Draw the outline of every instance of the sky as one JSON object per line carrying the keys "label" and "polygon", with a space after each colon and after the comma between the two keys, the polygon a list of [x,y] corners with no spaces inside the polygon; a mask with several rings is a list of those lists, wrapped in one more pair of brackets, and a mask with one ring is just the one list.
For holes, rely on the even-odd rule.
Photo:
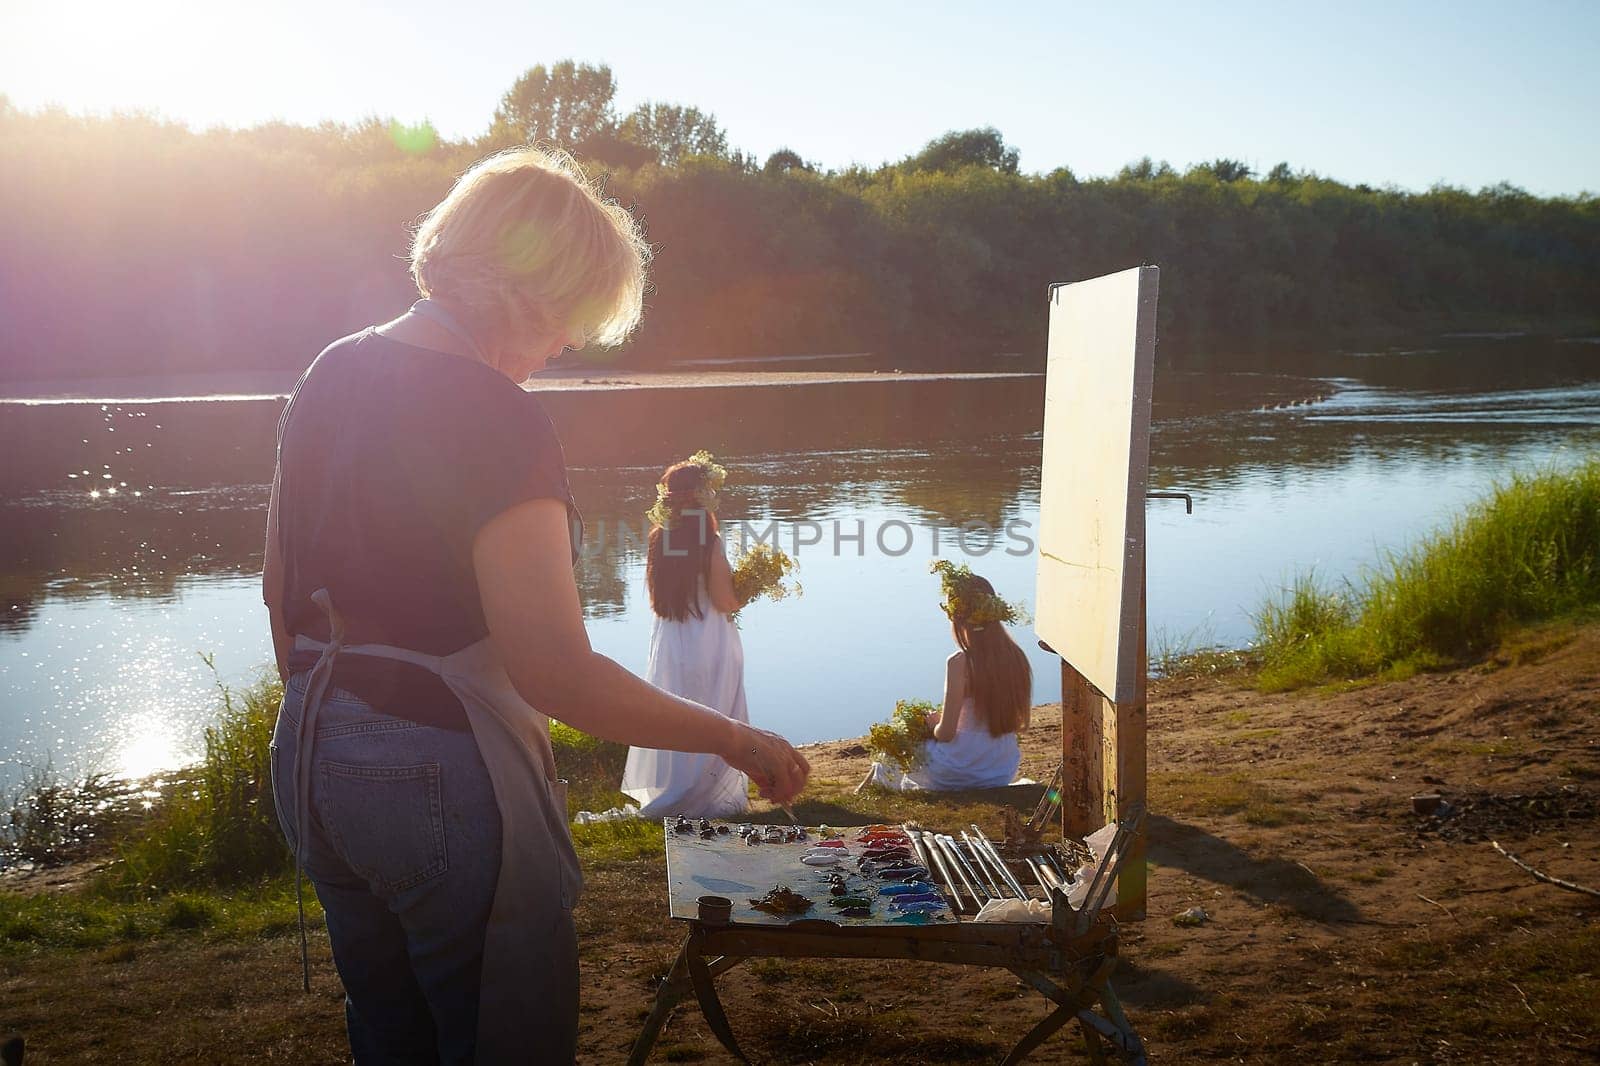
{"label": "sky", "polygon": [[76,112],[153,111],[196,127],[388,117],[431,121],[449,138],[483,133],[501,95],[525,68],[566,59],[611,65],[622,111],[646,100],[691,104],[716,114],[732,146],[762,157],[782,146],[828,168],[898,160],[949,129],[995,125],[1019,151],[1026,172],[1068,167],[1081,176],[1108,175],[1145,154],[1178,166],[1229,156],[1264,171],[1280,161],[1346,181],[1420,189],[1442,182],[1472,188],[1507,180],[1544,196],[1600,191],[1600,2],[1357,1],[1295,5],[1287,2],[1002,3],[679,3],[390,0],[0,0],[0,92],[23,109],[57,104]]}

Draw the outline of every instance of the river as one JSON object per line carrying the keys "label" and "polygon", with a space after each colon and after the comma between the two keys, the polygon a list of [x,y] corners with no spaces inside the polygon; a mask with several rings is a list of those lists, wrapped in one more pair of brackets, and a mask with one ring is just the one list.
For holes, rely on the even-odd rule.
{"label": "river", "polygon": [[[578,574],[593,644],[632,669],[643,669],[650,621],[639,548],[621,529],[637,530],[661,466],[703,446],[730,468],[722,515],[763,530],[773,520],[800,563],[801,598],[749,607],[741,620],[752,719],[802,742],[861,733],[903,697],[937,698],[951,639],[928,563],[935,553],[964,559],[1009,598],[1032,602],[1043,381],[1036,376],[911,381],[886,374],[869,381],[683,389],[553,389],[544,401],[563,434],[574,488],[591,532]],[[271,658],[258,581],[274,427],[285,383],[259,378],[103,383],[92,397],[46,402],[47,387],[21,391],[0,406],[0,794],[42,765],[66,777],[94,770],[140,775],[195,759],[216,702],[216,683],[243,684]],[[1248,643],[1252,610],[1297,572],[1312,568],[1328,582],[1348,579],[1443,523],[1509,473],[1563,466],[1600,447],[1600,344],[1499,337],[1444,339],[1422,349],[1296,358],[1300,373],[1158,373],[1150,487],[1192,492],[1196,511],[1162,500],[1149,504],[1149,625],[1152,646]],[[1036,665],[1035,701],[1057,699],[1057,670],[1024,627],[1016,633]]]}

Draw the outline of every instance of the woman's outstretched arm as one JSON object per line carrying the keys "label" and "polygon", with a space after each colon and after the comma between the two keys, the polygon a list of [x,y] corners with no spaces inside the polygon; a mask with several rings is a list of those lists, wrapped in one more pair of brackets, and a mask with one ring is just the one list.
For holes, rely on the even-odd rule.
{"label": "woman's outstretched arm", "polygon": [[779,735],[738,722],[705,707],[657,689],[590,647],[571,564],[569,521],[564,502],[539,498],[518,505],[493,518],[478,533],[473,548],[475,574],[491,638],[518,692],[535,708],[594,736],[635,746],[715,754],[750,776],[767,799],[786,804],[802,789],[810,770],[805,758]]}

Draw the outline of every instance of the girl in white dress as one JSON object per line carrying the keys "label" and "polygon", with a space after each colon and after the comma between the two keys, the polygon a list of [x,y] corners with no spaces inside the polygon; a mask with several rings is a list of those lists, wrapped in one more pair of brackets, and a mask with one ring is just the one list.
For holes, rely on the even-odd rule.
{"label": "girl in white dress", "polygon": [[[646,679],[666,691],[704,705],[741,722],[749,722],[743,679],[743,654],[739,633],[730,616],[740,608],[716,519],[717,493],[727,473],[703,452],[667,469],[658,485],[658,500],[648,516],[652,525],[647,554],[647,585],[654,617]],[[640,817],[685,816],[727,818],[746,812],[749,806],[747,777],[715,755],[633,747],[629,753],[620,790],[640,805]]]}
{"label": "girl in white dress", "polygon": [[949,617],[958,649],[947,658],[943,708],[928,718],[933,737],[922,745],[918,765],[908,773],[876,761],[864,782],[895,790],[921,789],[947,791],[1001,787],[1014,781],[1021,759],[1018,733],[1030,723],[1032,671],[1025,654],[1010,638],[1004,625],[1017,619],[1019,610],[999,598],[990,582],[966,568],[941,560],[932,565],[944,581],[945,602],[941,605]]}

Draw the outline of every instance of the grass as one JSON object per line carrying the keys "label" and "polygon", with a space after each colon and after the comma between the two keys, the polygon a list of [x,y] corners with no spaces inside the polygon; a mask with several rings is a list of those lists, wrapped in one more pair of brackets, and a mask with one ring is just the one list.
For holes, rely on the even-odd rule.
{"label": "grass", "polygon": [[1200,771],[1154,772],[1150,776],[1151,805],[1186,814],[1210,816],[1237,816],[1247,824],[1262,827],[1274,827],[1308,820],[1308,814],[1254,778],[1241,772],[1219,773]]}
{"label": "grass", "polygon": [[559,721],[551,721],[550,737],[559,774],[569,782],[568,800],[569,818],[581,810],[602,811],[630,802],[618,791],[629,747],[620,743],[597,739]]}
{"label": "grass", "polygon": [[1179,681],[1226,676],[1250,668],[1253,658],[1250,651],[1225,648],[1214,641],[1209,628],[1202,626],[1178,637],[1165,630],[1157,630],[1153,637],[1148,666],[1151,678]]}
{"label": "grass", "polygon": [[1296,578],[1281,596],[1268,601],[1256,614],[1259,687],[1271,691],[1373,676],[1399,677],[1483,657],[1516,626],[1589,611],[1600,605],[1600,455],[1570,471],[1517,477],[1497,487],[1449,527],[1388,558],[1358,586],[1327,588],[1311,573]]}
{"label": "grass", "polygon": [[[217,720],[206,730],[204,760],[174,781],[151,812],[139,810],[142,788],[97,775],[74,787],[58,783],[48,771],[38,772],[10,803],[0,840],[6,859],[51,865],[110,849],[113,859],[83,890],[28,895],[0,892],[0,954],[42,948],[94,948],[147,941],[169,933],[198,931],[214,938],[250,938],[291,934],[296,928],[291,856],[278,825],[271,789],[270,741],[283,689],[276,677],[265,677],[237,692],[220,685]],[[569,814],[581,808],[603,809],[622,801],[617,791],[627,746],[595,739],[560,723],[552,723],[552,741],[562,773],[572,781]],[[662,835],[658,821],[575,825],[573,835],[587,866],[600,867],[661,855]],[[314,893],[307,891],[308,914],[320,921]]]}
{"label": "grass", "polygon": [[136,820],[142,790],[136,785],[98,772],[75,784],[60,781],[50,766],[35,769],[15,792],[6,805],[4,824],[0,824],[0,868],[21,864],[57,865],[72,861],[93,847],[95,842]]}
{"label": "grass", "polygon": [[[1470,1032],[1492,1037],[1537,1034],[1581,1048],[1600,1026],[1600,996],[1594,995],[1597,976],[1596,959],[1600,959],[1600,931],[1590,923],[1564,927],[1558,937],[1532,937],[1521,931],[1491,925],[1458,929],[1452,936],[1401,937],[1388,941],[1376,952],[1373,961],[1380,970],[1406,975],[1434,971],[1444,976],[1427,1016],[1427,1030]],[[1396,1003],[1411,1012],[1415,1003]],[[1548,1061],[1535,1054],[1528,1061]]]}
{"label": "grass", "polygon": [[664,848],[664,837],[661,823],[654,819],[626,819],[613,822],[600,822],[570,827],[574,845],[582,857],[586,868],[593,864],[616,863],[662,855]]}
{"label": "grass", "polygon": [[[228,940],[253,940],[289,935],[298,927],[291,880],[282,877],[273,882],[230,893],[202,890],[172,893],[159,898],[130,901],[110,898],[94,891],[32,894],[0,893],[0,955],[64,948],[88,949],[149,942],[168,934],[201,932],[209,938]],[[321,925],[321,911],[313,893],[307,892],[308,922]]]}
{"label": "grass", "polygon": [[275,676],[263,677],[237,694],[220,684],[221,701],[217,721],[205,731],[205,754],[189,784],[172,792],[152,817],[123,840],[117,860],[101,874],[96,887],[100,893],[126,899],[150,898],[185,889],[246,886],[283,874],[291,866],[291,857],[278,824],[271,791],[270,740],[283,688]]}

